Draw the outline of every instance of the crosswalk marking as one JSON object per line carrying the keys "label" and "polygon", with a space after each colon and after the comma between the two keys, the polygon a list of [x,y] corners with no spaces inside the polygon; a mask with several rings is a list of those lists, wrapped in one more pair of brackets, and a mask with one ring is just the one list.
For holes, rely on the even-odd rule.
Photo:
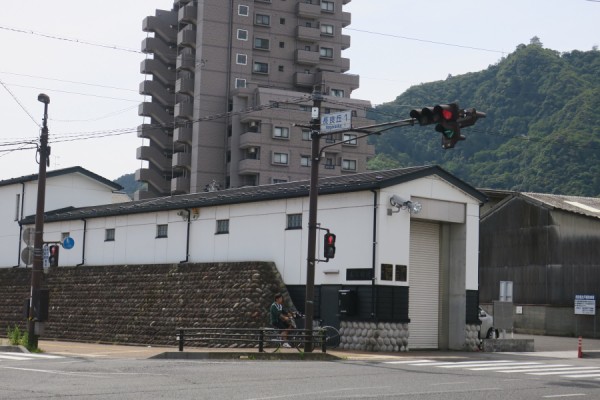
{"label": "crosswalk marking", "polygon": [[454,369],[459,368],[471,371],[489,371],[507,373],[519,373],[537,376],[545,376],[558,375],[565,378],[595,378],[600,381],[600,368],[597,366],[587,366],[579,367],[566,364],[544,364],[540,362],[517,361],[511,360],[495,360],[473,361],[438,361],[423,359],[421,360],[412,360],[392,361],[384,362],[387,364],[399,364],[409,366],[425,366],[449,369]]}
{"label": "crosswalk marking", "polygon": [[[575,371],[559,371],[561,372],[554,371],[551,371],[547,372],[541,372],[531,373],[531,375],[541,376],[550,375],[556,375],[567,374],[573,372],[577,372]],[[581,367],[583,368],[577,370],[586,373],[599,373],[600,371],[599,369],[590,369],[590,367],[585,368]]]}
{"label": "crosswalk marking", "polygon": [[48,354],[30,353],[3,352],[0,352],[0,360],[20,361],[24,361],[38,359],[59,359],[64,358],[63,356],[53,355]]}

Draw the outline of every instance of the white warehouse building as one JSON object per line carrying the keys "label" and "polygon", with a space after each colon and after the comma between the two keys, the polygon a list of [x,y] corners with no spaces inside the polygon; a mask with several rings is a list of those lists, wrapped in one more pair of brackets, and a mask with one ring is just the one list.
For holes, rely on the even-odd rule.
{"label": "white warehouse building", "polygon": [[[460,349],[475,345],[468,334],[477,328],[478,281],[479,208],[486,196],[437,166],[425,166],[324,178],[319,181],[318,217],[320,227],[337,235],[335,258],[317,264],[315,278],[315,314],[329,323],[341,326],[346,343],[356,342],[355,348],[367,348],[370,338],[362,338],[360,330],[352,327],[379,327],[398,334],[397,346],[389,349],[427,348]],[[305,299],[309,181],[286,183],[199,193],[112,204],[57,210],[46,215],[44,241],[60,241],[69,235],[76,244],[71,250],[60,249],[59,267],[77,266],[262,261],[275,263],[296,307],[302,311]],[[324,230],[318,230],[318,258],[322,258]],[[33,226],[34,216],[30,215],[18,222],[22,227]]]}

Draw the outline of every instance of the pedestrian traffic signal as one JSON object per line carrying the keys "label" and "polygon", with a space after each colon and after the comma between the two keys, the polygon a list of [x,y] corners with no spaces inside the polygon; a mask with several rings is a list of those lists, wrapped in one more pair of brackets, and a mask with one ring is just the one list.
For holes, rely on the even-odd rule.
{"label": "pedestrian traffic signal", "polygon": [[49,248],[49,256],[48,260],[50,268],[51,267],[56,267],[58,266],[59,254],[59,246],[57,245],[50,245]]}
{"label": "pedestrian traffic signal", "polygon": [[334,258],[336,249],[335,246],[336,239],[336,235],[328,232],[324,236],[324,257],[327,259]]}
{"label": "pedestrian traffic signal", "polygon": [[411,110],[410,117],[416,119],[421,126],[436,123],[435,131],[442,133],[442,148],[446,149],[453,148],[458,141],[467,139],[460,132],[461,128],[471,126],[475,124],[478,118],[484,118],[486,113],[478,112],[473,108],[465,110],[461,109],[457,103],[451,103],[447,104],[443,104],[432,107],[425,107],[420,110],[416,109]]}

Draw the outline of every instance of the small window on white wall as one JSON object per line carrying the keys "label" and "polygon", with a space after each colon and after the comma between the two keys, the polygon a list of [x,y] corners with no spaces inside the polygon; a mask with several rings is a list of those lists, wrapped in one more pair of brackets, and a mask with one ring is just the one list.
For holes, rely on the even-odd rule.
{"label": "small window on white wall", "polygon": [[157,225],[156,234],[156,238],[167,238],[168,236],[168,225],[166,224],[159,224],[161,225]]}
{"label": "small window on white wall", "polygon": [[114,228],[110,228],[105,230],[105,241],[114,241],[115,239],[115,230]]}

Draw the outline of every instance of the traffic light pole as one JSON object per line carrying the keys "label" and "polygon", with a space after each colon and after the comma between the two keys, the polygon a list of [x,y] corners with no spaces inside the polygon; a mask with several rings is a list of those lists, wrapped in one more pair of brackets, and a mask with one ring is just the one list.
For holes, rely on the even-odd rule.
{"label": "traffic light pole", "polygon": [[[319,165],[322,151],[327,148],[338,145],[383,132],[387,130],[405,126],[426,125],[440,121],[445,106],[439,106],[418,110],[413,110],[410,114],[411,118],[366,126],[323,133],[321,131],[321,115],[320,110],[324,95],[319,91],[315,90],[312,95],[313,103],[310,126],[298,124],[296,126],[310,129],[312,142],[311,155],[311,167],[309,197],[309,209],[306,286],[305,311],[306,322],[305,329],[309,334],[305,346],[305,352],[312,352],[314,348],[313,335],[315,270],[317,260],[316,253],[318,191]],[[454,124],[459,133],[460,128],[471,126],[480,118],[485,117],[485,113],[478,112],[474,109],[460,110],[457,103],[449,105],[456,108],[450,117],[442,116]],[[344,141],[337,142],[320,147],[320,137],[335,133],[340,134],[346,132],[353,132],[362,133],[363,135]],[[465,140],[458,133],[451,146],[443,148],[453,148],[455,140]]]}
{"label": "traffic light pole", "polygon": [[[320,146],[320,138],[326,134],[321,133],[321,128],[320,111],[323,98],[322,93],[315,91],[313,94],[313,103],[310,126],[312,143],[311,150],[311,170],[309,192],[309,210],[308,233],[307,258],[305,309],[305,330],[310,333],[306,341],[305,348],[305,352],[312,352],[314,348],[312,333],[313,331],[314,309],[315,271],[317,259],[316,255],[317,223],[318,190],[319,168],[322,150],[333,145],[327,145],[322,148]],[[359,132],[366,133],[362,137],[378,134],[385,130],[403,126],[414,125],[416,120],[411,118],[406,120],[396,121],[357,128],[335,131],[336,134],[347,132]],[[385,128],[376,132],[368,131],[376,128]],[[338,145],[344,143],[343,141],[333,144]],[[357,137],[350,140],[358,139]]]}
{"label": "traffic light pole", "polygon": [[43,272],[43,238],[45,197],[46,179],[46,169],[49,155],[48,138],[48,125],[47,127],[49,97],[44,94],[40,94],[37,99],[44,104],[44,111],[43,124],[40,137],[38,182],[36,214],[35,219],[34,255],[31,277],[31,290],[30,303],[28,318],[28,348],[33,349],[38,348],[38,337],[35,330],[36,309],[40,307],[40,298],[41,280]]}
{"label": "traffic light pole", "polygon": [[311,171],[309,195],[309,210],[307,260],[306,294],[305,301],[305,328],[309,335],[305,348],[305,352],[312,352],[314,347],[312,334],[313,330],[314,308],[314,292],[316,252],[317,223],[318,185],[320,154],[320,142],[321,132],[320,109],[323,98],[321,92],[313,92],[313,105],[310,124],[312,144],[311,151]]}

